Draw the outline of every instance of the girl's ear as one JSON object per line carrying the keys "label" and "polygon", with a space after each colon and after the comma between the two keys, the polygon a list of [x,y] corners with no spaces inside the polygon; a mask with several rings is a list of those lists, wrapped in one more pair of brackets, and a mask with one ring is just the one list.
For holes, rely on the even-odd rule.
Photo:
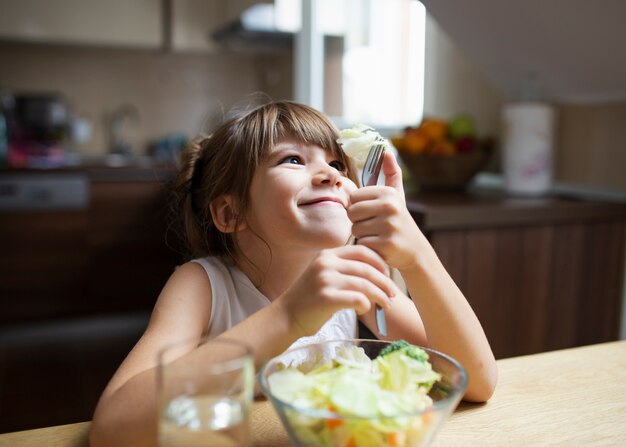
{"label": "girl's ear", "polygon": [[240,230],[245,227],[245,223],[240,223],[238,229],[236,226],[239,209],[237,202],[233,196],[228,194],[224,194],[211,202],[209,206],[213,222],[219,231],[223,233],[231,233],[236,230]]}

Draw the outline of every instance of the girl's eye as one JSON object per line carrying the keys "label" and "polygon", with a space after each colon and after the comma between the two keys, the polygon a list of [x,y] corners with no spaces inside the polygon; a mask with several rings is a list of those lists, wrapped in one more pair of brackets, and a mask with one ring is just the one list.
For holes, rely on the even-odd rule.
{"label": "girl's eye", "polygon": [[334,168],[338,171],[341,172],[345,172],[346,170],[346,166],[341,161],[337,160],[330,162],[329,165]]}
{"label": "girl's eye", "polygon": [[283,163],[294,164],[303,164],[301,158],[298,156],[293,155],[284,158],[280,160],[279,164],[285,164]]}

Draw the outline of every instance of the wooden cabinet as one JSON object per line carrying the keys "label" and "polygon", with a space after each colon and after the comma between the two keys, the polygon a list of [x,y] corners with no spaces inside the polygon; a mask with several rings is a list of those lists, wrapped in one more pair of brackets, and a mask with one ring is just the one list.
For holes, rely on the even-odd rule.
{"label": "wooden cabinet", "polygon": [[0,0],[0,37],[4,39],[22,41],[69,44],[110,45],[149,48],[159,48],[163,44],[161,0],[109,0],[105,1],[95,0],[56,0],[51,2],[43,0]]}
{"label": "wooden cabinet", "polygon": [[217,49],[216,44],[210,39],[210,35],[218,26],[222,24],[222,10],[216,1],[194,0],[173,0],[171,7],[171,46],[174,51],[192,51],[211,52]]}
{"label": "wooden cabinet", "polygon": [[176,238],[168,228],[170,219],[165,185],[159,182],[145,181],[92,181],[91,205],[88,211],[86,293],[93,302],[92,311],[119,312],[152,308],[163,286],[180,259],[176,249]]}
{"label": "wooden cabinet", "polygon": [[[167,278],[181,261],[173,234],[168,233],[167,196],[166,181],[173,172],[119,168],[82,172],[89,180],[88,202],[72,210],[60,205],[57,209],[0,211],[0,377],[0,432],[21,430],[83,421],[91,418],[99,397],[110,378],[142,334],[154,304]],[[0,182],[0,194],[10,195],[12,182]],[[26,172],[19,175],[38,178],[51,175],[43,172]]]}
{"label": "wooden cabinet", "polygon": [[224,26],[237,20],[245,9],[256,3],[267,3],[271,0],[230,0],[226,2],[219,0],[172,0],[171,9],[171,48],[175,51],[194,51],[209,52],[216,51],[218,47],[211,37],[214,32]]}
{"label": "wooden cabinet", "polygon": [[623,295],[624,244],[626,205],[553,198],[539,199],[511,199],[496,195],[453,196],[423,195],[408,200],[410,209],[446,267],[467,298],[481,321],[497,358],[521,355],[618,339]]}
{"label": "wooden cabinet", "polygon": [[214,31],[239,18],[242,11],[256,3],[270,2],[270,0],[135,0],[57,0],[53,1],[41,0],[0,0],[0,39],[41,43],[108,46],[155,49],[166,48],[176,51],[213,52],[218,48],[210,37]]}
{"label": "wooden cabinet", "polygon": [[167,192],[164,182],[126,179],[111,181],[102,179],[90,181],[89,202],[84,209],[63,209],[39,211],[2,211],[0,216],[0,294],[2,301],[0,324],[22,324],[36,321],[104,314],[111,314],[142,311],[149,312],[166,280],[180,260],[173,233],[168,233]]}
{"label": "wooden cabinet", "polygon": [[0,214],[0,295],[2,299],[2,309],[0,313],[0,325],[21,321],[32,321],[62,314],[71,315],[81,311],[84,300],[84,277],[87,258],[86,245],[86,214],[80,211],[47,211],[43,212],[24,212],[17,214]]}

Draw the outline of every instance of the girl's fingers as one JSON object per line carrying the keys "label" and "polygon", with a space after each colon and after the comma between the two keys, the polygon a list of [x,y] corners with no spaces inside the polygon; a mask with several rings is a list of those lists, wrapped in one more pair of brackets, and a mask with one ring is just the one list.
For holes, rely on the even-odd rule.
{"label": "girl's fingers", "polygon": [[392,189],[391,192],[387,186],[372,186],[358,189],[350,193],[350,202],[351,206],[361,202],[370,201],[378,199],[382,196],[385,196],[395,194]]}
{"label": "girl's fingers", "polygon": [[384,292],[386,296],[390,297],[395,295],[394,283],[387,274],[384,274],[378,270],[362,262],[357,261],[353,261],[338,268],[338,271],[343,274],[362,279],[370,284],[372,284]]}
{"label": "girl's fingers", "polygon": [[397,193],[391,190],[387,187],[371,187],[377,189],[366,194],[351,196],[351,203],[347,210],[348,218],[355,223],[377,216],[392,216],[400,213],[406,208],[401,198],[397,198]]}
{"label": "girl's fingers", "polygon": [[372,305],[371,302],[364,294],[354,290],[347,290],[343,289],[345,290],[340,290],[335,293],[335,301],[339,304],[341,308],[353,308],[358,315],[363,315],[370,311]]}
{"label": "girl's fingers", "polygon": [[369,266],[386,276],[389,276],[389,268],[384,259],[376,252],[366,247],[359,245],[347,245],[339,248],[334,252],[338,259],[361,262],[365,265],[360,267]]}
{"label": "girl's fingers", "polygon": [[[365,312],[369,309],[371,301],[386,309],[391,308],[391,298],[396,296],[398,292],[397,288],[389,276],[389,268],[382,258],[375,252],[367,247],[352,245],[329,250],[323,251],[318,260],[325,270],[333,272],[330,276],[324,274],[323,286],[325,299],[337,303],[341,302],[339,297],[348,292],[351,300],[360,299],[343,304]],[[367,305],[363,305],[363,300],[367,301]]]}
{"label": "girl's fingers", "polygon": [[388,284],[384,280],[379,283],[376,283],[367,278],[348,274],[343,274],[341,281],[341,283],[336,286],[342,290],[350,290],[360,292],[369,300],[378,304],[384,308],[391,308],[391,297],[395,295],[395,290],[392,282],[390,279]]}
{"label": "girl's fingers", "polygon": [[382,172],[385,177],[385,185],[393,188],[400,192],[404,195],[402,176],[402,172],[400,167],[395,158],[394,154],[387,150],[384,155],[382,167]]}
{"label": "girl's fingers", "polygon": [[[342,289],[346,288],[359,291],[366,295],[369,299],[386,308],[390,307],[391,303],[389,299],[397,294],[397,290],[395,284],[389,276],[388,266],[384,262],[380,256],[371,250],[365,247],[354,246],[345,253],[345,257],[338,257],[336,265],[332,268],[342,276],[336,285]],[[376,261],[379,265],[375,267],[368,262],[368,258]]]}
{"label": "girl's fingers", "polygon": [[352,234],[358,240],[361,245],[369,246],[363,242],[365,237],[381,237],[388,233],[391,233],[392,224],[378,217],[373,217],[373,218],[355,223],[352,228]]}

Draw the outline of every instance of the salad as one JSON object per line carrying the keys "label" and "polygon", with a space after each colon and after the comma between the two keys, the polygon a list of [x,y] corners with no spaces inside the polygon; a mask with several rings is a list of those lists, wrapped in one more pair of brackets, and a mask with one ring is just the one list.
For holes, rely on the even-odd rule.
{"label": "salad", "polygon": [[336,348],[331,360],[320,358],[312,362],[297,366],[285,365],[283,369],[268,375],[268,386],[275,397],[297,409],[287,409],[285,415],[291,428],[304,445],[342,447],[394,447],[419,445],[433,416],[431,412],[420,413],[432,406],[433,402],[428,393],[435,382],[441,379],[441,375],[433,370],[425,351],[402,340],[389,345],[374,359],[370,359],[361,347],[353,345],[341,345]]}

